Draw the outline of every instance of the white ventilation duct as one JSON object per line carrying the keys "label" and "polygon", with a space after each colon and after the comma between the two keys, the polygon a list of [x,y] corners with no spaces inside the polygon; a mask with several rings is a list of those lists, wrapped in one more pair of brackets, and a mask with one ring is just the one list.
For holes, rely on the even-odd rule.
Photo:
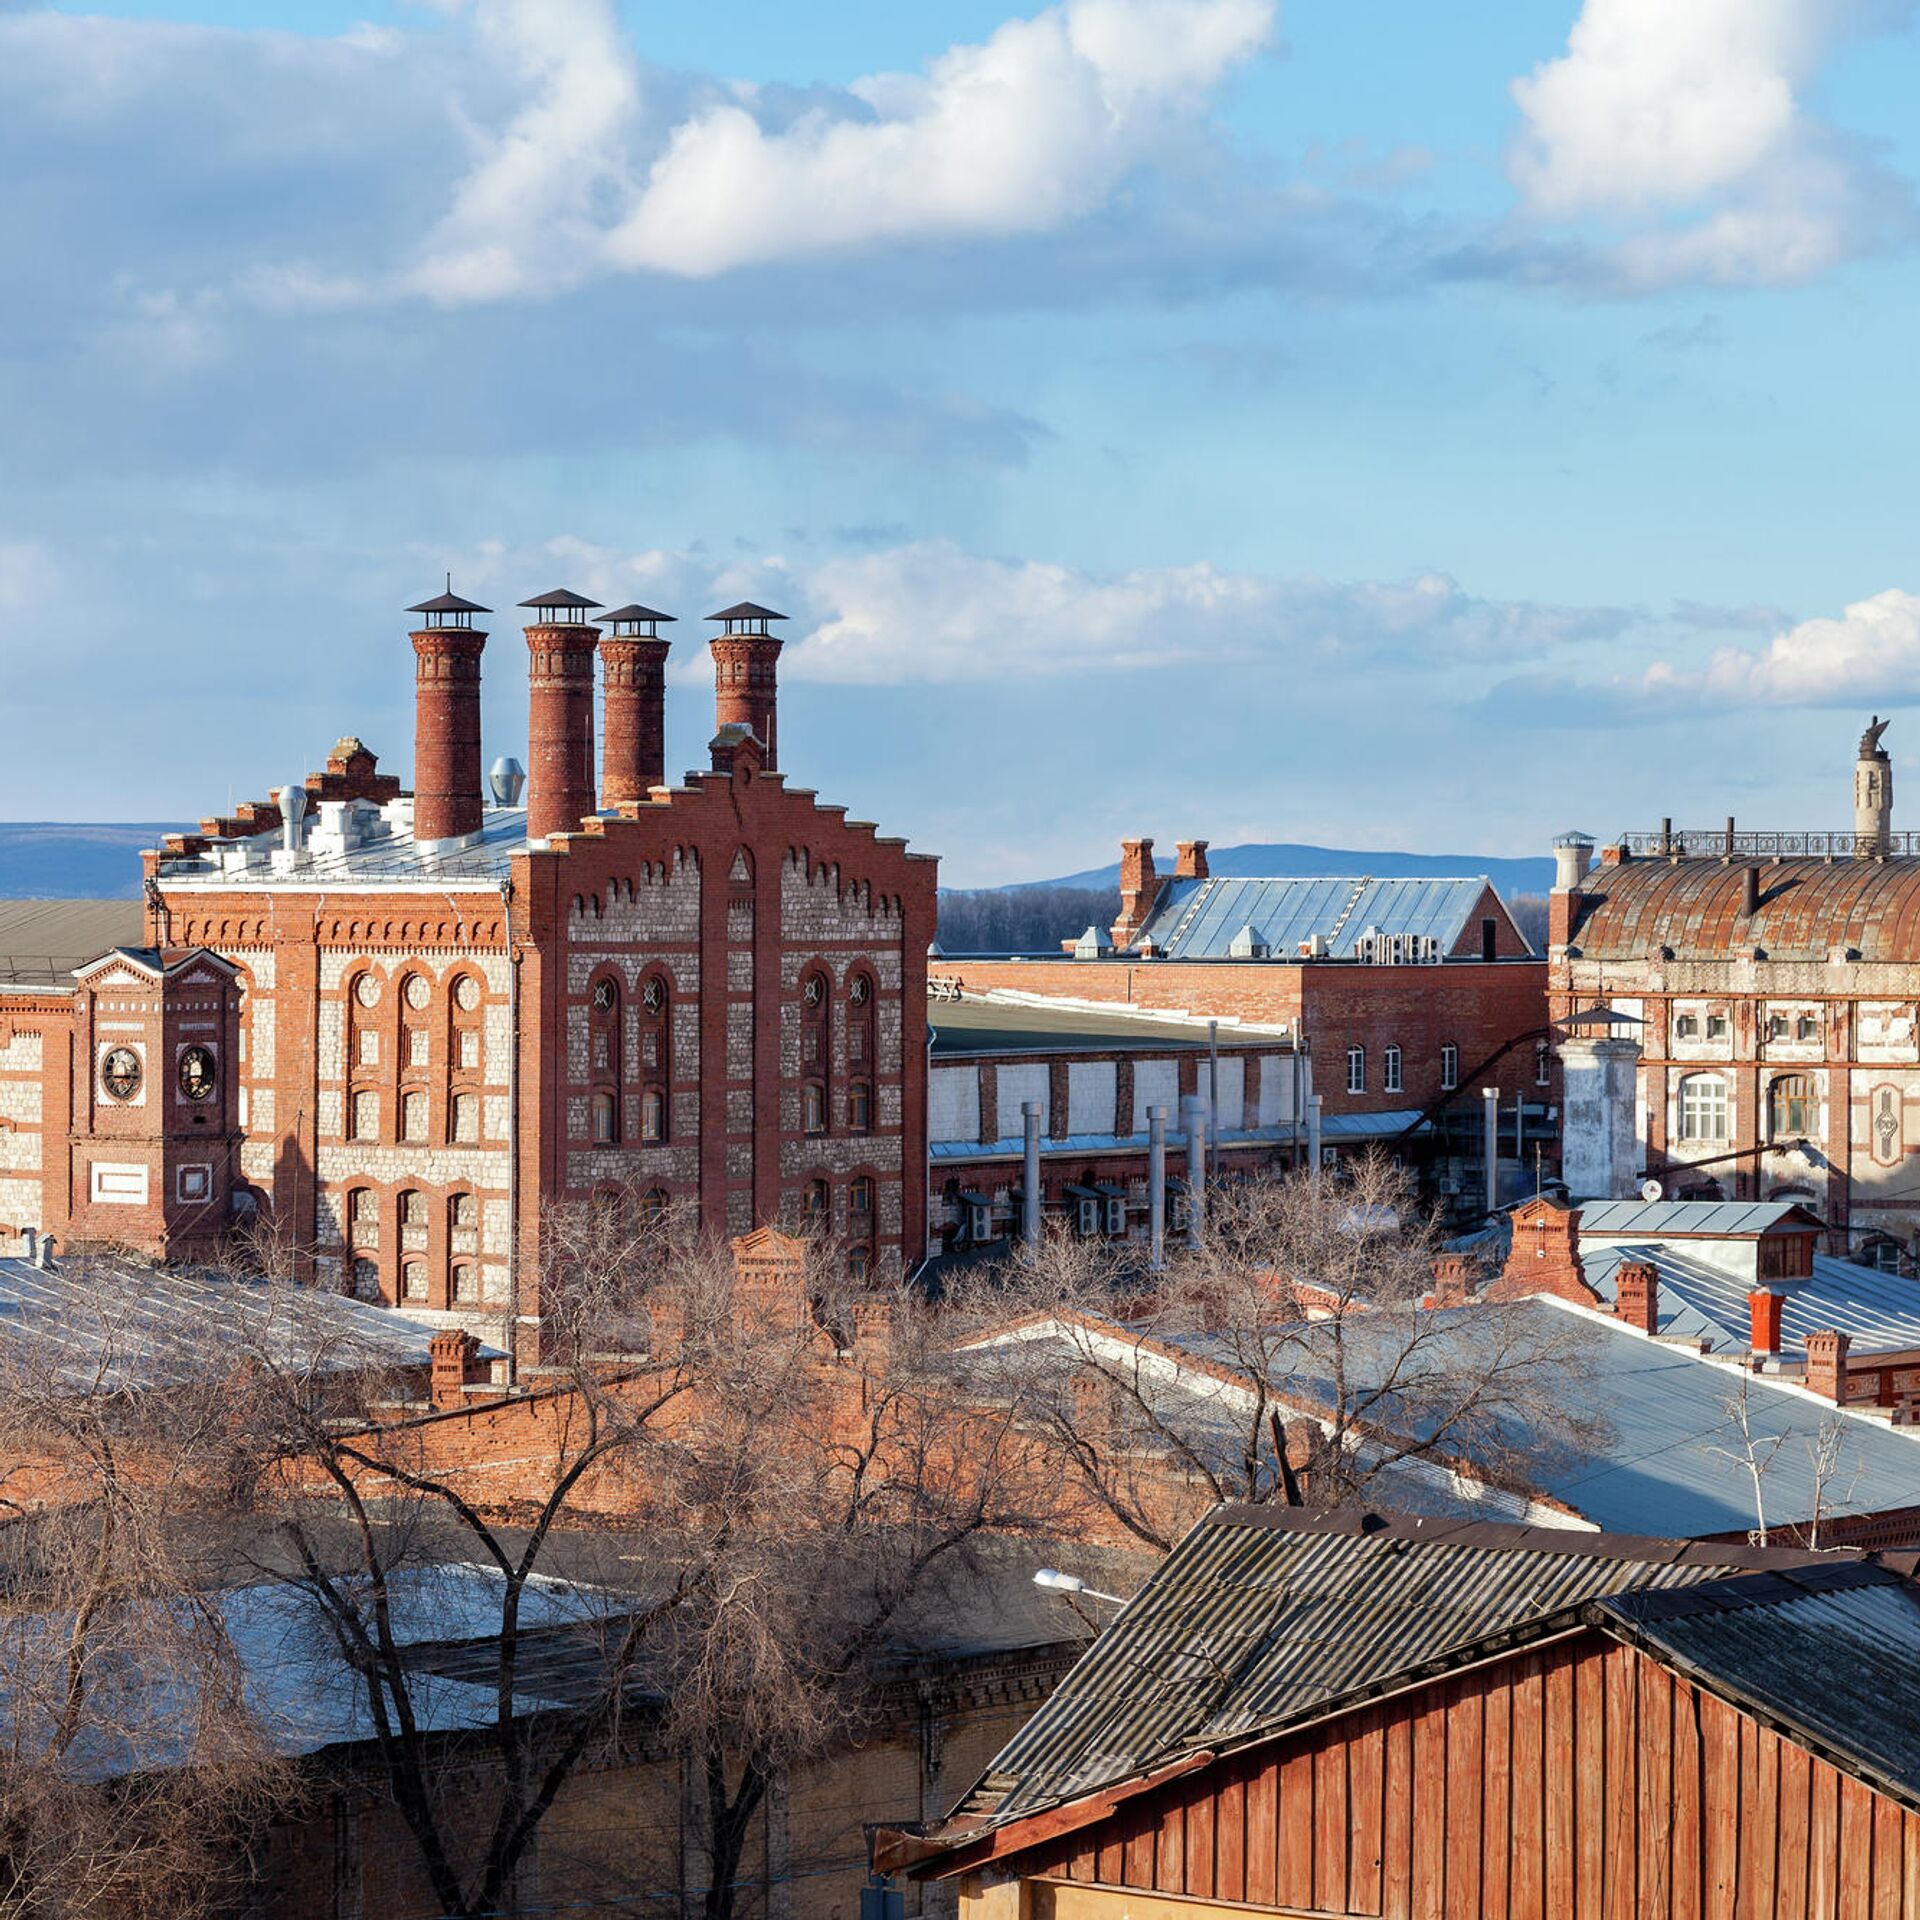
{"label": "white ventilation duct", "polygon": [[496,804],[507,807],[519,806],[526,782],[525,770],[516,758],[500,757],[493,762],[488,774],[489,790]]}
{"label": "white ventilation duct", "polygon": [[283,845],[286,852],[294,855],[300,851],[304,838],[304,824],[308,806],[308,797],[304,784],[290,783],[280,788],[275,796],[282,815]]}

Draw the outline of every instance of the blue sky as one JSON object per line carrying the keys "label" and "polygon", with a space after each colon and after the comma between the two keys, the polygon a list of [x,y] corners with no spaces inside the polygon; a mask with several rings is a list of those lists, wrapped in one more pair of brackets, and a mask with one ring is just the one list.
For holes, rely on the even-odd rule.
{"label": "blue sky", "polygon": [[1093,865],[1125,832],[1530,854],[1555,832],[1739,816],[1756,825],[1846,825],[1852,745],[1869,711],[1893,712],[1896,767],[1920,783],[1920,581],[1910,563],[1920,281],[1915,9],[1903,0],[1454,0],[954,0],[619,4],[617,0],[125,4],[106,12],[0,2],[0,658],[9,719],[0,818],[190,818],[279,785],[353,730],[404,772],[412,743],[406,603],[453,582],[501,612],[488,652],[487,752],[524,752],[524,654],[507,608],[554,582],[680,613],[669,763],[700,765],[712,715],[699,615],[746,594],[789,612],[782,741],[790,776],[944,856],[954,885]]}

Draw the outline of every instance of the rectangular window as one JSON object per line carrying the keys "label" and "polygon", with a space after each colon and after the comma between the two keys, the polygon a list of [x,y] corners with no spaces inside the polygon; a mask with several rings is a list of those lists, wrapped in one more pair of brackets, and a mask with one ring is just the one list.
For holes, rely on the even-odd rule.
{"label": "rectangular window", "polygon": [[1720,1039],[1726,1037],[1728,1030],[1728,1022],[1725,1013],[1708,1013],[1706,1021],[1706,1038],[1711,1039]]}
{"label": "rectangular window", "polygon": [[1688,1013],[1676,1015],[1674,1022],[1674,1034],[1677,1039],[1692,1039],[1698,1034],[1698,1022],[1695,1015]]}
{"label": "rectangular window", "polygon": [[1384,1091],[1391,1093],[1403,1091],[1401,1048],[1391,1045],[1384,1052]]}
{"label": "rectangular window", "polygon": [[428,1106],[426,1093],[416,1091],[403,1093],[401,1103],[402,1139],[410,1143],[427,1141]]}
{"label": "rectangular window", "polygon": [[478,1067],[480,1059],[480,1037],[477,1031],[464,1029],[459,1035],[459,1065],[465,1069],[473,1069]]}
{"label": "rectangular window", "polygon": [[407,1056],[408,1064],[414,1066],[423,1066],[428,1064],[428,1034],[425,1028],[411,1028],[407,1035]]}
{"label": "rectangular window", "polygon": [[1349,1094],[1357,1094],[1365,1091],[1365,1050],[1359,1046],[1351,1046],[1347,1054],[1347,1090]]}
{"label": "rectangular window", "polygon": [[1440,1074],[1442,1090],[1454,1090],[1458,1084],[1458,1049],[1452,1045],[1444,1045],[1441,1050]]}
{"label": "rectangular window", "polygon": [[1812,1042],[1818,1038],[1818,1023],[1814,1016],[1803,1015],[1797,1020],[1796,1036],[1800,1042]]}
{"label": "rectangular window", "polygon": [[1680,1138],[1690,1142],[1725,1142],[1730,1136],[1728,1089],[1724,1080],[1712,1075],[1694,1075],[1681,1082]]}
{"label": "rectangular window", "polygon": [[377,1140],[379,1127],[379,1111],[378,1094],[362,1090],[352,1096],[351,1137],[359,1141]]}
{"label": "rectangular window", "polygon": [[1774,1041],[1784,1041],[1788,1038],[1789,1026],[1787,1017],[1783,1014],[1772,1014],[1768,1021],[1768,1039]]}

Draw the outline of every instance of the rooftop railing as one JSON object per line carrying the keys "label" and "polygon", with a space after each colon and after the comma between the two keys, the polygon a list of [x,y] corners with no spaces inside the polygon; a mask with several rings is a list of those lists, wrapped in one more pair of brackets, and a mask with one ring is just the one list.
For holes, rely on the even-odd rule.
{"label": "rooftop railing", "polygon": [[[1852,859],[1861,845],[1861,836],[1853,832],[1736,830],[1731,820],[1719,829],[1677,830],[1666,824],[1657,832],[1624,834],[1618,841],[1631,855],[1653,857],[1691,857]],[[1886,853],[1892,857],[1920,856],[1920,832],[1897,832],[1886,835]]]}

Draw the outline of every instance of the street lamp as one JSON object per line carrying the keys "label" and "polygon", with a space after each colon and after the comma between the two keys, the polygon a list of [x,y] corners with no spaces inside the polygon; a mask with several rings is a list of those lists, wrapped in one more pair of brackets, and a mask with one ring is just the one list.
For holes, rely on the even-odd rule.
{"label": "street lamp", "polygon": [[1037,1587],[1122,1606],[1126,1604],[1125,1598],[1093,1589],[1078,1577],[1052,1568],[1041,1568],[1032,1575],[1033,1582]]}

